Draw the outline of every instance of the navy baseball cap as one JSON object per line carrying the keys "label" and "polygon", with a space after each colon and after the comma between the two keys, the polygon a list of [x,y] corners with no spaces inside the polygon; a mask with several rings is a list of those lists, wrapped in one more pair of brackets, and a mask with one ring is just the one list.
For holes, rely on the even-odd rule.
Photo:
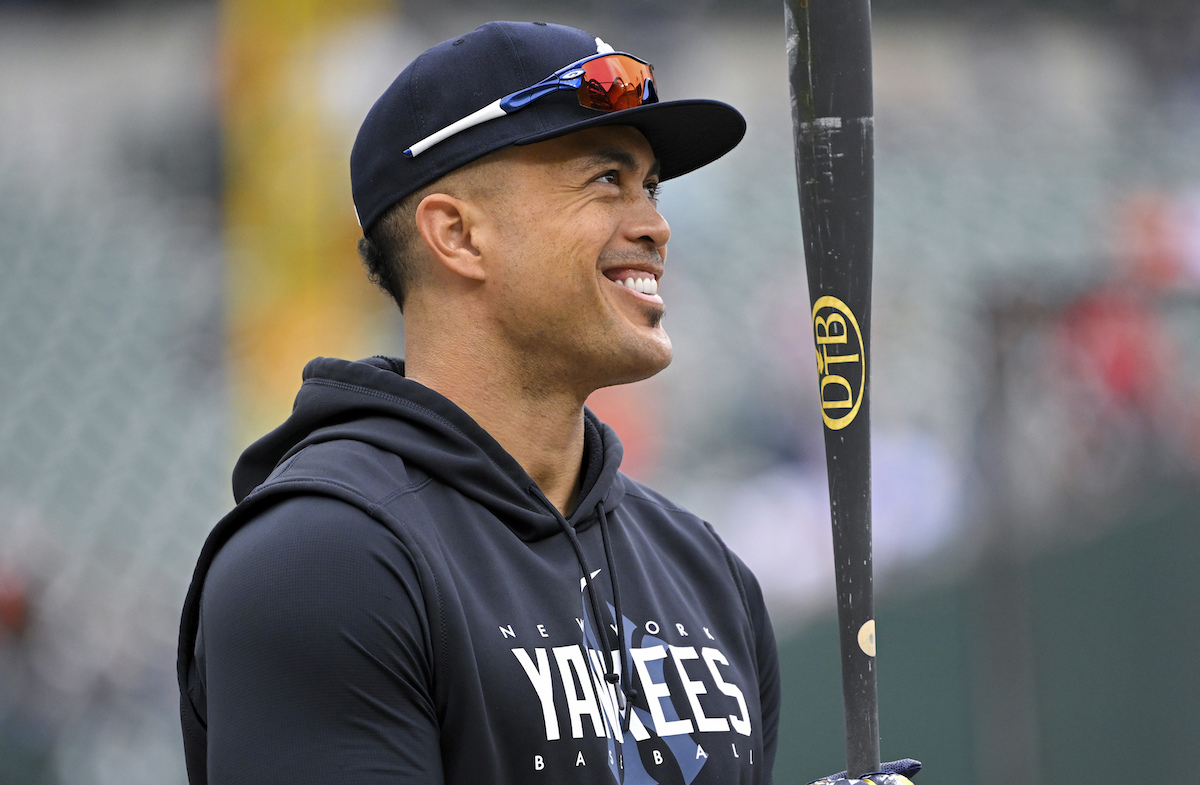
{"label": "navy baseball cap", "polygon": [[530,87],[574,62],[614,50],[600,39],[576,28],[546,23],[490,22],[463,36],[442,42],[420,55],[392,83],[367,114],[352,149],[350,163],[353,200],[360,224],[366,232],[392,205],[443,176],[491,152],[510,146],[534,143],[597,126],[622,125],[635,127],[644,134],[661,165],[660,179],[674,178],[716,160],[738,144],[746,131],[745,119],[729,104],[705,99],[658,101],[656,96],[633,108],[604,112],[584,107],[573,91],[557,89],[528,103],[527,107],[466,128],[410,157],[405,150],[508,95]]}

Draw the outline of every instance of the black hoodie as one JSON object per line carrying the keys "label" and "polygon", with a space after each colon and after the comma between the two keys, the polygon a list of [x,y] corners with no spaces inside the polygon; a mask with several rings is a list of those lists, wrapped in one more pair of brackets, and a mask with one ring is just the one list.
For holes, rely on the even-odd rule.
{"label": "black hoodie", "polygon": [[527,474],[477,423],[446,398],[404,377],[402,362],[377,357],[362,363],[320,358],[309,364],[290,419],[245,451],[234,471],[235,509],[218,524],[203,548],[184,609],[178,655],[186,756],[191,783],[612,783],[769,783],[780,702],[775,642],[757,582],[706,523],[617,471],[623,451],[614,432],[586,411],[584,477],[576,509],[564,519]]}

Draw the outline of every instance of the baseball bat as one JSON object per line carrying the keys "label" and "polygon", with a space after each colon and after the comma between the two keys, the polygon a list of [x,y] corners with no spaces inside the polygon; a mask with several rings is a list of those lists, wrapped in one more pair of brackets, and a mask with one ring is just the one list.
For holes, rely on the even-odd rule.
{"label": "baseball bat", "polygon": [[870,14],[869,0],[785,0],[786,33],[799,201],[817,362],[831,506],[848,773],[851,777],[880,770],[872,574],[869,398],[871,287],[872,278],[874,134]]}

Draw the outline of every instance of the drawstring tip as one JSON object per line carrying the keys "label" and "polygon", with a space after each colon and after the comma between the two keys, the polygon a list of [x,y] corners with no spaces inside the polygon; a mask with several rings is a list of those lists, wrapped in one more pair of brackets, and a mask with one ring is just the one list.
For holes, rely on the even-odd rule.
{"label": "drawstring tip", "polygon": [[638,696],[638,691],[634,688],[630,688],[628,692],[623,689],[619,691],[620,708],[624,713],[622,733],[629,733],[634,709],[633,705]]}

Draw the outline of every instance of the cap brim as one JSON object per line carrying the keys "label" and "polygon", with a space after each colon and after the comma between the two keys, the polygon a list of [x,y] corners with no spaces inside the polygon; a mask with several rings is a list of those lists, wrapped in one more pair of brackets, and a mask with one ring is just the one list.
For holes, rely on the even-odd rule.
{"label": "cap brim", "polygon": [[517,140],[514,144],[527,145],[595,127],[620,125],[638,128],[647,139],[660,165],[660,179],[667,180],[690,172],[716,160],[734,148],[742,139],[746,130],[745,118],[734,107],[719,101],[702,99],[692,99],[648,104],[631,109],[596,116]]}

